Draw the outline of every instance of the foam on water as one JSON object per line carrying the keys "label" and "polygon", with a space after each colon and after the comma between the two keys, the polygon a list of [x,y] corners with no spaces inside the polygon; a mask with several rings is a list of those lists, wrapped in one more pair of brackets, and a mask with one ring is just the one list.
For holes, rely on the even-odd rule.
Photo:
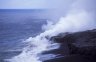
{"label": "foam on water", "polygon": [[[37,36],[32,38],[33,37],[31,37],[24,42],[28,42],[29,45],[26,47],[25,47],[23,51],[20,55],[16,56],[9,60],[7,61],[14,62],[43,62],[41,61],[40,60],[40,56],[39,58],[40,53],[42,53],[44,51],[54,49],[60,48],[59,47],[57,43],[53,43],[53,44],[47,39],[45,37],[46,35],[45,34],[46,32],[42,33],[41,34]],[[52,47],[52,46],[56,46],[57,47]],[[51,48],[50,49],[50,47],[51,47]]]}

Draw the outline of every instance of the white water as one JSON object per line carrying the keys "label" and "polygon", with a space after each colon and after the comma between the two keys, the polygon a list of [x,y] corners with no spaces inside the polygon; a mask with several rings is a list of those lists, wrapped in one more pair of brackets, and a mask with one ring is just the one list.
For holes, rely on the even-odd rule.
{"label": "white water", "polygon": [[[13,62],[43,62],[39,60],[40,56],[39,58],[40,53],[42,53],[44,51],[53,49],[57,49],[59,47],[57,43],[53,43],[48,40],[45,38],[46,34],[45,34],[47,31],[43,33],[41,33],[41,34],[37,36],[32,38],[33,37],[31,37],[24,42],[28,42],[30,44],[25,48],[24,48],[23,52],[19,55],[14,57],[10,60],[8,61]],[[50,47],[52,46],[57,46],[55,47]]]}

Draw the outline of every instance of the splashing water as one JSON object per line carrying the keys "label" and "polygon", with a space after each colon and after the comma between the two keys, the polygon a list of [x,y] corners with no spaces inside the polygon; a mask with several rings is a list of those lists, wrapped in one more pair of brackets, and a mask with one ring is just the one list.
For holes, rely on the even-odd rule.
{"label": "splashing water", "polygon": [[[59,47],[57,43],[53,43],[53,45],[49,40],[45,38],[45,34],[46,32],[43,33],[37,36],[32,38],[33,37],[31,37],[24,42],[28,42],[30,44],[25,48],[24,48],[23,52],[19,55],[14,57],[10,60],[8,61],[11,62],[43,62],[39,60],[41,58],[39,57],[40,53],[42,53],[44,51],[54,49],[60,48]],[[57,47],[50,48],[51,46],[55,46]],[[56,45],[57,45],[58,46],[56,46]]]}

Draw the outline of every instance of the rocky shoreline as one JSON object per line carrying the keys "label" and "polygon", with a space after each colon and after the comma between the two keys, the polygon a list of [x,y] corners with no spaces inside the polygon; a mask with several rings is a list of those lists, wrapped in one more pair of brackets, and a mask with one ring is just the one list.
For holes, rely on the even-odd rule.
{"label": "rocky shoreline", "polygon": [[46,62],[96,62],[96,58],[95,60],[96,54],[96,29],[92,30],[89,30],[81,32],[71,33],[64,33],[60,34],[57,36],[51,37],[53,38],[49,39],[57,43],[60,43],[61,45],[59,49],[57,49],[45,52],[44,54],[50,54],[48,53],[57,54],[61,55],[57,58],[49,60],[43,61]]}

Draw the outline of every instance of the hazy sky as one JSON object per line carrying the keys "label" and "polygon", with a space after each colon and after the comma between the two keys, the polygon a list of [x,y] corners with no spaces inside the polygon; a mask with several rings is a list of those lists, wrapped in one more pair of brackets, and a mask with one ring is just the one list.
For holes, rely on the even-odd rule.
{"label": "hazy sky", "polygon": [[5,8],[10,9],[10,8],[13,9],[24,9],[37,8],[46,8],[46,0],[0,0],[0,8],[2,8],[7,9]]}
{"label": "hazy sky", "polygon": [[35,9],[42,8],[50,8],[59,7],[62,3],[63,5],[64,6],[65,6],[69,4],[71,4],[69,3],[73,1],[71,0],[0,0],[0,8],[3,9],[30,9],[37,8]]}
{"label": "hazy sky", "polygon": [[69,9],[70,5],[71,7],[73,3],[76,3],[74,7],[76,8],[76,5],[78,9],[78,7],[81,8],[79,7],[83,8],[87,8],[91,9],[96,8],[96,4],[95,6],[96,0],[0,0],[0,9],[39,9],[44,8],[42,9],[47,8],[56,8],[61,10],[64,9],[62,10],[67,9]]}

